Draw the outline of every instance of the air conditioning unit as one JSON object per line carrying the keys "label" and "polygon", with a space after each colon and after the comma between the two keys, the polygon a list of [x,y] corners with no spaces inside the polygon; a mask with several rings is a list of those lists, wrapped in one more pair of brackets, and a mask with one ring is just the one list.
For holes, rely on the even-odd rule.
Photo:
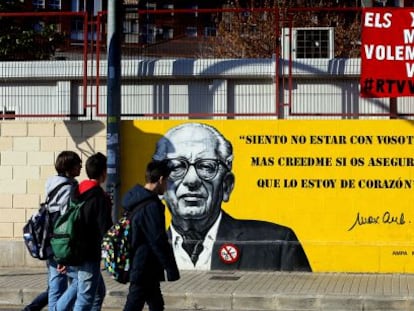
{"label": "air conditioning unit", "polygon": [[334,58],[334,27],[309,27],[307,28],[282,28],[282,59],[330,59]]}

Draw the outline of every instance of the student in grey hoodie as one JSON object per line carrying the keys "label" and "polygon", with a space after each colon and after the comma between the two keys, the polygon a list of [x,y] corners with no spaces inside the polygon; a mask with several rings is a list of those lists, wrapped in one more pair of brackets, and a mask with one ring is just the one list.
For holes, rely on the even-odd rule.
{"label": "student in grey hoodie", "polygon": [[[48,178],[45,185],[46,196],[56,189],[58,189],[56,194],[48,203],[49,212],[51,213],[52,225],[59,215],[65,212],[69,196],[72,190],[77,187],[78,183],[75,178],[79,176],[82,166],[82,161],[78,154],[72,151],[62,151],[55,160],[55,167],[57,174]],[[33,300],[30,304],[25,307],[24,311],[37,311],[49,304],[49,310],[54,310],[57,301],[62,295],[68,286],[68,279],[76,283],[76,274],[72,271],[68,271],[64,274],[57,272],[57,264],[53,258],[53,252],[50,247],[49,254],[49,259],[47,260],[48,272],[48,289]],[[67,306],[73,304],[76,297],[76,290],[74,293],[65,293],[65,301],[61,301]]]}
{"label": "student in grey hoodie", "polygon": [[[82,166],[82,161],[78,154],[72,151],[63,151],[58,156],[55,163],[55,167],[57,175],[49,177],[46,183],[46,194],[49,194],[56,187],[63,184],[58,191],[53,200],[50,201],[48,205],[49,209],[53,216],[51,217],[53,221],[66,211],[67,203],[73,189],[77,188],[78,183],[75,178],[79,176]],[[56,304],[58,300],[66,307],[72,305],[76,298],[76,291],[64,293],[68,287],[68,282],[77,282],[77,274],[69,268],[64,274],[57,270],[57,263],[53,258],[53,253],[51,250],[51,256],[48,262],[49,269],[48,292],[48,306],[49,310],[58,310],[60,309]],[[63,294],[65,293],[64,299],[59,299]],[[74,286],[70,288],[76,288]]]}

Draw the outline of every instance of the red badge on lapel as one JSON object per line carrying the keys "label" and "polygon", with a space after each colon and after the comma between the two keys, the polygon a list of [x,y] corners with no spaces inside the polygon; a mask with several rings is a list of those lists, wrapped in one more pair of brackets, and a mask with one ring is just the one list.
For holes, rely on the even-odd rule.
{"label": "red badge on lapel", "polygon": [[222,245],[219,250],[219,256],[222,261],[226,264],[232,264],[238,261],[240,256],[240,252],[237,246],[231,243],[227,243]]}

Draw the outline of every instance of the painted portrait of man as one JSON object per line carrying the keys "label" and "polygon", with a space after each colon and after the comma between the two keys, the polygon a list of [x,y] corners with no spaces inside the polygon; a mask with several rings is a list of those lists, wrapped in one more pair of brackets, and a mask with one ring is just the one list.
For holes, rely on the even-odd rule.
{"label": "painted portrait of man", "polygon": [[[169,177],[167,190],[164,197],[172,217],[171,225],[168,230],[179,269],[191,269],[208,270],[212,269],[231,270],[312,271],[311,267],[303,248],[293,230],[286,226],[259,220],[236,219],[223,210],[222,203],[229,201],[236,179],[232,170],[233,162],[233,146],[215,127],[201,123],[185,123],[169,129],[157,143],[152,159],[161,161],[167,160],[172,170]],[[239,202],[242,208],[243,202]]]}

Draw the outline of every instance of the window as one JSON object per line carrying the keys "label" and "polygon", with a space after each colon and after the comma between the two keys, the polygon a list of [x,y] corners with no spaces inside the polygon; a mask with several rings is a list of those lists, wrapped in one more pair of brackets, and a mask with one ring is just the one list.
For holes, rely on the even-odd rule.
{"label": "window", "polygon": [[71,22],[71,39],[74,40],[83,40],[84,36],[84,32],[83,30],[84,24],[82,19],[73,19]]}
{"label": "window", "polygon": [[374,0],[372,6],[375,7],[399,7],[400,5],[400,0]]}
{"label": "window", "polygon": [[45,0],[33,0],[32,3],[34,8],[40,9],[44,9],[45,7]]}
{"label": "window", "polygon": [[204,30],[204,36],[207,37],[212,37],[216,36],[217,32],[216,28],[214,27],[205,27]]}
{"label": "window", "polygon": [[188,26],[187,28],[186,26],[185,33],[187,37],[197,37],[198,33],[197,35],[197,27],[192,26]]}
{"label": "window", "polygon": [[61,10],[62,6],[61,8],[61,0],[49,0],[49,8],[53,10]]}
{"label": "window", "polygon": [[334,55],[333,28],[327,27],[323,27],[319,28],[293,28],[291,37],[289,33],[289,28],[282,29],[283,43],[282,57],[286,59],[290,57],[294,59],[328,59],[333,58]]}
{"label": "window", "polygon": [[296,59],[307,58],[329,58],[329,31],[325,29],[314,29],[310,30],[304,29],[298,29],[296,32]]}
{"label": "window", "polygon": [[412,2],[410,3],[408,3],[412,0],[406,1],[408,0],[361,0],[361,6],[364,7],[403,7],[412,6]]}
{"label": "window", "polygon": [[124,14],[126,15],[125,16],[123,24],[124,26],[124,33],[138,33],[138,24],[139,18],[138,13],[132,12],[128,12]]}

